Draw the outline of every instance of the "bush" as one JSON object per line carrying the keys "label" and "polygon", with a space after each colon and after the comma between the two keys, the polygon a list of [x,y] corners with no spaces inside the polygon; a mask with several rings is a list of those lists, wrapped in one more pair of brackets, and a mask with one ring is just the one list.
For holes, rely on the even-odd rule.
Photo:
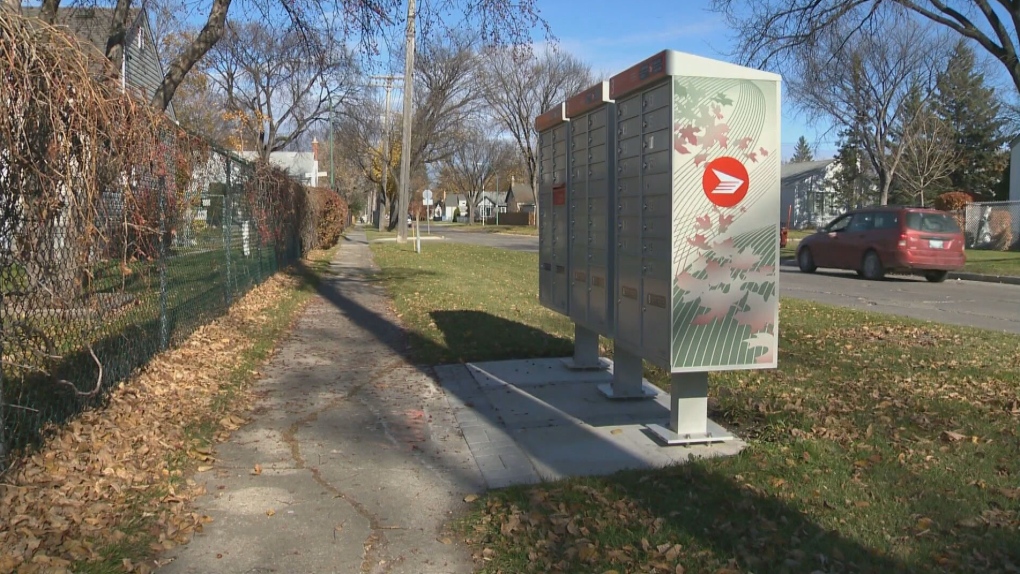
{"label": "bush", "polygon": [[1002,210],[994,210],[991,214],[989,223],[992,233],[992,247],[997,250],[1005,251],[1011,248],[1013,232],[1012,227],[1012,217],[1010,212]]}
{"label": "bush", "polygon": [[459,207],[456,207],[453,213],[453,219],[455,223],[461,215],[461,213]]}
{"label": "bush", "polygon": [[968,193],[960,191],[954,191],[941,194],[935,198],[933,204],[936,209],[944,211],[956,211],[963,210],[969,204],[974,202],[973,196]]}

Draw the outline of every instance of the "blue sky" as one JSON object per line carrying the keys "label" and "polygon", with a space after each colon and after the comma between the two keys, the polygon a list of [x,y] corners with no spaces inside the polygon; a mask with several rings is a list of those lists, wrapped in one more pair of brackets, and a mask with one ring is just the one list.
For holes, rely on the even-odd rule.
{"label": "blue sky", "polygon": [[[722,15],[710,11],[711,0],[641,0],[637,2],[594,2],[580,3],[568,0],[540,0],[541,14],[549,24],[561,48],[592,65],[593,70],[606,78],[664,49],[671,49],[711,58],[733,61],[729,54],[734,47],[733,34]],[[819,159],[832,157],[835,152],[835,134],[825,134],[825,126],[813,127],[784,100],[782,126],[783,158],[789,158],[798,137],[803,134],[813,146],[818,145],[814,156]]]}

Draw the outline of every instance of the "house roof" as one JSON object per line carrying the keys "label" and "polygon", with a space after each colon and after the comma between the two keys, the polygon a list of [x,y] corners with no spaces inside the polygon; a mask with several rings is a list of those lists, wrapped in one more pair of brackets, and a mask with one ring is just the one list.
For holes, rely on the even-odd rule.
{"label": "house roof", "polygon": [[[119,43],[125,46],[126,64],[123,68],[125,84],[139,90],[149,101],[154,96],[165,75],[158,53],[158,48],[151,30],[146,12],[137,8],[129,9],[125,34]],[[55,25],[67,28],[82,41],[92,45],[98,50],[98,55],[102,56],[106,54],[114,12],[112,8],[89,7],[61,7],[57,12]],[[22,14],[29,18],[38,18],[42,9],[37,7],[22,7]],[[118,77],[122,69],[120,57],[111,63]],[[172,104],[167,109],[167,113],[171,118],[176,119]]]}
{"label": "house roof", "polygon": [[781,166],[781,180],[785,181],[801,179],[818,174],[824,174],[825,167],[826,168],[835,161],[832,159],[814,161],[786,163]]}
{"label": "house roof", "polygon": [[519,204],[535,204],[535,197],[531,186],[525,183],[516,183],[511,186],[510,191],[513,195],[515,202]]}

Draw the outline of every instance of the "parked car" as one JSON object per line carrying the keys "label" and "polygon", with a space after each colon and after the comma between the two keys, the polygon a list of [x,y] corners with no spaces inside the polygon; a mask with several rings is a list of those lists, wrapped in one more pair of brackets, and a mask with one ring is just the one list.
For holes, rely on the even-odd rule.
{"label": "parked car", "polygon": [[949,272],[961,269],[965,263],[964,245],[965,237],[957,222],[948,214],[932,209],[891,206],[854,209],[837,218],[817,232],[802,239],[797,250],[797,261],[801,272],[812,273],[819,267],[853,270],[866,279],[879,280],[889,271],[920,273],[930,282],[943,282]]}

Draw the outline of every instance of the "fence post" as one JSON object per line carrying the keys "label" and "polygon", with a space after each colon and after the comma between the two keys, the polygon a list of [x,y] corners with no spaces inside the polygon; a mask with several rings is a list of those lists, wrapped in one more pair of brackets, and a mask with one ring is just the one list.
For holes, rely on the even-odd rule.
{"label": "fence post", "polygon": [[223,231],[223,242],[225,254],[225,266],[226,271],[225,286],[225,298],[226,306],[229,307],[232,302],[232,287],[230,247],[231,231],[231,217],[232,207],[231,202],[232,176],[231,169],[232,163],[229,155],[226,159],[226,183],[223,201],[223,214],[221,223]]}
{"label": "fence post", "polygon": [[166,225],[166,175],[160,175],[157,181],[158,190],[159,221],[158,254],[159,260],[158,264],[160,289],[159,308],[160,350],[166,350],[169,345],[168,300],[167,256],[166,247],[167,232]]}

